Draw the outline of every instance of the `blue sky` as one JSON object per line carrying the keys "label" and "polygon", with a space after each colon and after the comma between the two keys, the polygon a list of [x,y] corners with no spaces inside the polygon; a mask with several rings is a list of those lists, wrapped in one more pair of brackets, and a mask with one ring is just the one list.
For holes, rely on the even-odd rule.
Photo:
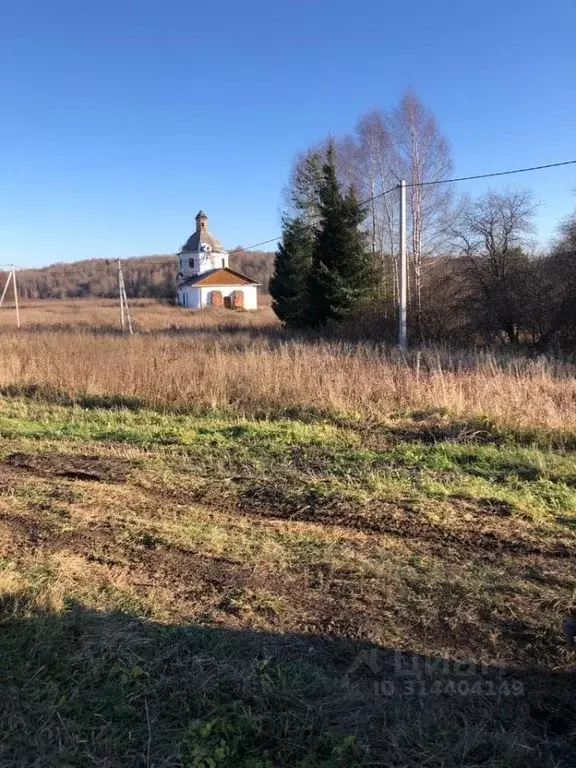
{"label": "blue sky", "polygon": [[[210,214],[212,229],[228,247],[269,239],[278,233],[282,194],[294,154],[329,133],[336,135],[351,130],[362,113],[374,107],[390,108],[410,86],[435,113],[452,146],[456,173],[461,175],[576,158],[576,2],[572,0],[484,0],[480,2],[414,0],[405,4],[374,0],[291,0],[200,3],[189,0],[101,0],[79,4],[78,0],[0,0],[0,262],[35,265],[95,257],[111,258],[176,251],[194,228],[194,217],[200,206]],[[537,223],[542,241],[551,235],[557,221],[575,207],[576,166],[519,176],[491,185],[531,187],[542,204]],[[486,181],[459,187],[475,195],[491,186]]]}

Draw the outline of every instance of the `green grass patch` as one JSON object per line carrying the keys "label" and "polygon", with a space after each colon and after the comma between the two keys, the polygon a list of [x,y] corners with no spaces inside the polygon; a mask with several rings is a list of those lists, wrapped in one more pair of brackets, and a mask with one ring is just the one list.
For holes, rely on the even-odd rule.
{"label": "green grass patch", "polygon": [[[576,455],[569,449],[496,435],[489,425],[452,423],[448,414],[412,414],[384,424],[363,424],[354,418],[248,419],[224,413],[170,413],[94,401],[88,406],[33,398],[0,400],[0,765],[106,765],[202,768],[355,768],[371,764],[410,768],[427,763],[452,768],[556,767],[569,763],[574,724],[570,649],[562,636],[562,623],[576,612],[570,554],[576,540]],[[478,663],[487,659],[488,668],[465,680],[437,671],[456,658]],[[435,675],[420,674],[409,688],[397,669],[398,653],[408,654],[420,670],[431,660]]]}
{"label": "green grass patch", "polygon": [[[164,459],[170,473],[178,456],[177,473],[181,476],[188,471],[196,477],[209,476],[215,480],[242,477],[258,496],[258,488],[273,489],[289,504],[330,504],[334,499],[361,504],[383,499],[421,504],[431,499],[458,497],[483,500],[496,499],[509,504],[512,510],[529,517],[545,514],[564,516],[576,508],[576,453],[534,446],[524,447],[509,442],[472,444],[441,440],[430,442],[426,428],[421,429],[421,441],[413,430],[406,441],[392,428],[388,432],[389,444],[377,449],[364,444],[361,432],[327,423],[305,423],[287,420],[276,421],[232,420],[213,415],[191,416],[144,411],[91,409],[47,405],[7,399],[0,411],[0,435],[5,445],[17,439],[52,442],[133,446],[150,455],[152,463]],[[417,420],[414,428],[422,428]]]}

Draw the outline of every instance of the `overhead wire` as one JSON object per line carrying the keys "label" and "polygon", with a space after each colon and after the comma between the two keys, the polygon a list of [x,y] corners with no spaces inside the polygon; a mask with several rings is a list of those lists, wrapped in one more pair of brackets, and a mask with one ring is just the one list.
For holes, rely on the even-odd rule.
{"label": "overhead wire", "polygon": [[[406,188],[420,187],[444,184],[510,175],[576,164],[576,159],[566,161],[503,171],[483,174],[479,174],[424,182],[406,183]],[[360,208],[376,200],[385,196],[398,189],[400,185],[399,183],[384,191],[370,197],[358,203]],[[276,237],[241,249],[237,249],[237,251],[250,250],[273,242],[277,242],[281,237],[281,235]],[[309,227],[314,226],[311,223]]]}
{"label": "overhead wire", "polygon": [[569,160],[560,162],[522,168],[504,171],[466,176],[440,180],[414,183],[407,183],[405,187],[419,187],[473,180],[498,177],[546,169],[572,165],[576,164],[576,160]]}
{"label": "overhead wire", "polygon": [[[502,171],[420,182],[406,183],[405,188],[421,187],[454,183],[465,181],[493,178],[535,171],[572,165],[576,165],[576,159],[559,162]],[[104,264],[92,267],[46,273],[52,276],[57,276],[109,269],[111,265],[117,259],[110,259]],[[282,235],[277,236],[245,247],[240,247],[229,251],[230,255],[241,252],[253,250],[280,240]],[[127,266],[138,262],[142,262],[150,266],[165,266],[171,263],[167,260],[160,262],[153,262],[145,257],[123,259]],[[362,207],[389,194],[401,186],[397,184],[384,191],[373,195],[357,204]],[[39,271],[47,268],[17,267],[21,270],[30,271]],[[310,224],[306,227],[311,228],[315,224]],[[18,265],[2,265],[12,267]]]}

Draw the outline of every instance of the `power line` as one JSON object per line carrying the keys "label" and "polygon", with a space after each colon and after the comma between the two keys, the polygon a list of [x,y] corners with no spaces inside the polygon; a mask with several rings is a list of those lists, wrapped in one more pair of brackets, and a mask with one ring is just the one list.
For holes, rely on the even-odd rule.
{"label": "power line", "polygon": [[[64,270],[52,271],[52,267],[27,267],[17,266],[18,270],[22,272],[31,272],[43,274],[47,277],[58,276],[63,276],[103,271],[109,271],[117,261],[117,259],[107,259],[94,265]],[[166,260],[162,262],[149,262],[146,257],[142,257],[133,259],[123,259],[125,266],[135,262],[144,262],[148,265],[167,266],[171,266],[171,256],[167,256]]]}
{"label": "power line", "polygon": [[[245,247],[236,249],[229,252],[231,254],[244,251],[249,250],[278,241],[282,237],[280,236]],[[366,205],[374,200],[384,196],[397,189],[398,189],[398,185],[395,186],[387,190],[358,203],[360,207]],[[310,224],[305,227],[306,229],[311,228],[315,225]]]}
{"label": "power line", "polygon": [[43,274],[47,277],[68,275],[75,274],[85,274],[92,271],[102,271],[110,268],[110,264],[99,264],[94,266],[61,271],[52,271],[50,267],[32,268],[34,267],[18,267],[18,271],[23,272],[31,272]]}
{"label": "power line", "polygon": [[[576,165],[576,159],[559,162],[489,173],[414,183],[407,183],[405,188],[422,187],[466,181],[499,177],[572,165]],[[110,265],[108,259],[105,264],[92,267],[56,272],[47,272],[46,276],[58,276],[74,274],[84,274],[88,271],[97,271],[109,269]],[[281,239],[281,235],[244,247],[234,249],[229,251],[229,255],[255,249],[276,242]],[[144,256],[131,259],[125,259],[128,267],[136,262],[144,263],[149,266],[167,266],[171,263],[167,260],[160,262],[151,262]],[[401,186],[397,184],[389,189],[372,196],[357,204],[362,207],[393,192]],[[22,270],[36,272],[51,269],[48,267],[39,269],[18,267]],[[305,228],[312,228],[315,224],[310,224]],[[2,265],[12,267],[14,265]]]}
{"label": "power line", "polygon": [[228,253],[231,254],[242,252],[246,250],[251,250],[259,247],[265,245],[269,244],[273,242],[278,242],[279,238],[278,236],[265,241],[264,241],[245,247],[236,248]]}
{"label": "power line", "polygon": [[[37,267],[39,268],[17,266],[18,271],[25,272],[31,272],[49,277],[75,275],[110,270],[117,259],[112,260],[106,260],[106,263],[100,263],[96,265],[64,270],[52,271],[52,267]],[[147,265],[153,266],[171,266],[171,256],[167,256],[166,260],[162,262],[149,262],[146,257],[141,257],[137,259],[123,259],[124,263],[128,266],[132,263],[137,262],[143,262]]]}
{"label": "power line", "polygon": [[143,262],[147,265],[158,266],[172,266],[173,253],[169,255],[167,255],[164,261],[149,261],[148,259],[154,257],[130,257],[122,260],[128,268],[131,264],[135,264]]}
{"label": "power line", "polygon": [[421,182],[412,184],[406,184],[406,187],[427,186],[458,182],[463,181],[497,177],[546,169],[571,165],[576,164],[576,160],[569,160],[561,162],[523,168],[498,172],[446,179],[434,181]]}
{"label": "power line", "polygon": [[[410,188],[444,184],[510,175],[576,164],[576,160],[569,160],[560,162],[490,173],[473,175],[425,182],[407,183],[405,186]],[[358,203],[359,207],[362,207],[399,189],[400,184],[398,184],[382,192],[372,196]],[[233,253],[244,250],[250,250],[257,247],[278,241],[281,236],[249,246],[229,253]],[[315,225],[311,224],[305,228],[310,228]]]}
{"label": "power line", "polygon": [[[398,190],[401,184],[397,184],[389,189],[376,195],[372,196],[366,200],[359,203],[358,205],[361,207],[375,200],[385,196],[393,191]],[[409,184],[405,186],[410,186]]]}

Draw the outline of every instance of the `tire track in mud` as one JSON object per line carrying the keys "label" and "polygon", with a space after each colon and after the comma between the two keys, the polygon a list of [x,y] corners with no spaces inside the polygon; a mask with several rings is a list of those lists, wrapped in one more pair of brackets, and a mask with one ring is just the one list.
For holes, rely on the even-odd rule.
{"label": "tire track in mud", "polygon": [[[329,499],[310,493],[297,500],[287,498],[280,488],[262,485],[246,485],[242,477],[233,488],[233,494],[220,498],[211,487],[192,490],[181,488],[151,488],[136,482],[135,487],[165,504],[168,500],[180,505],[199,503],[226,513],[233,511],[249,517],[311,523],[326,526],[337,526],[357,531],[389,535],[403,540],[422,544],[438,554],[456,550],[465,555],[495,557],[499,555],[532,556],[559,559],[574,558],[576,548],[563,542],[538,543],[522,538],[505,538],[494,531],[480,530],[481,521],[493,514],[493,510],[482,508],[478,523],[468,525],[467,530],[451,529],[428,520],[408,503],[377,500],[363,506],[343,500]],[[93,482],[126,483],[134,466],[129,460],[118,457],[103,457],[87,454],[13,452],[0,463],[2,473],[11,477],[25,471],[39,477],[68,481],[80,480]]]}
{"label": "tire track in mud", "polygon": [[494,531],[480,530],[481,520],[501,514],[493,511],[478,515],[478,523],[468,523],[468,530],[450,529],[427,519],[407,502],[397,502],[378,500],[364,506],[343,501],[308,498],[298,503],[287,499],[275,488],[261,486],[256,488],[238,488],[238,495],[221,500],[209,489],[190,490],[167,488],[161,490],[146,488],[148,492],[181,505],[199,503],[225,513],[235,512],[252,518],[281,520],[287,522],[305,522],[325,526],[336,526],[360,532],[384,534],[429,547],[436,554],[446,554],[448,550],[456,551],[464,556],[478,556],[495,557],[499,555],[534,556],[557,559],[568,559],[576,556],[576,539],[573,547],[563,542],[538,543],[522,538],[505,538]]}

